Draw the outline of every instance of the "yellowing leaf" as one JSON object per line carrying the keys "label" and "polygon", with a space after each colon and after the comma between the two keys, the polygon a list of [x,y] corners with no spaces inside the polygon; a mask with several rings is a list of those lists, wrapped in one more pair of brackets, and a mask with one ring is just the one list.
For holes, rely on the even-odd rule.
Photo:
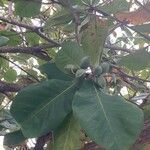
{"label": "yellowing leaf", "polygon": [[118,13],[115,15],[118,20],[122,21],[126,21],[131,24],[136,25],[142,24],[148,22],[150,22],[150,11],[149,13],[150,7],[150,3],[146,4],[145,6],[141,7],[135,11],[131,12],[122,12]]}

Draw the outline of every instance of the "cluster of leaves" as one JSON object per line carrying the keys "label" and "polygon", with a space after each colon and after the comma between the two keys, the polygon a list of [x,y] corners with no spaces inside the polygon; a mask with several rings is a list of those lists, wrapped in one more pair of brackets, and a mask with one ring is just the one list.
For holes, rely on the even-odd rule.
{"label": "cluster of leaves", "polygon": [[[19,145],[26,144],[27,139],[41,137],[52,131],[53,142],[49,141],[47,149],[60,150],[77,150],[83,148],[86,142],[91,140],[107,150],[125,150],[130,149],[137,139],[143,128],[144,121],[149,118],[149,86],[150,58],[150,54],[148,50],[149,36],[149,24],[143,24],[145,20],[142,22],[137,20],[135,25],[133,18],[125,17],[131,13],[124,13],[133,2],[129,3],[125,0],[102,1],[98,0],[53,0],[46,2],[39,0],[14,0],[14,8],[11,21],[0,17],[6,24],[0,32],[0,53],[6,53],[5,50],[12,49],[8,55],[0,55],[1,81],[20,85],[24,87],[17,93],[8,94],[4,89],[0,91],[8,97],[2,95],[2,102],[9,97],[10,101],[13,100],[10,108],[4,107],[4,104],[1,105],[1,133],[5,131],[4,144],[10,147],[15,147]],[[0,0],[0,4],[3,10],[7,9],[11,10],[12,3],[4,0]],[[143,110],[136,104],[141,97],[141,93],[146,94],[146,102],[141,106]],[[124,86],[129,92],[122,95],[121,90]],[[51,61],[41,60],[43,55],[48,57]],[[36,21],[38,18],[38,27],[32,26]],[[46,49],[38,50],[45,45]],[[134,46],[138,46],[140,50],[136,50]],[[128,26],[127,22],[132,23],[132,26]],[[144,10],[148,9],[141,4]],[[18,23],[12,20],[18,20]],[[29,49],[21,50],[28,47]],[[140,9],[140,13],[144,11]],[[51,40],[51,37],[56,40]],[[6,132],[9,128],[9,133]],[[19,26],[19,29],[15,26]]]}

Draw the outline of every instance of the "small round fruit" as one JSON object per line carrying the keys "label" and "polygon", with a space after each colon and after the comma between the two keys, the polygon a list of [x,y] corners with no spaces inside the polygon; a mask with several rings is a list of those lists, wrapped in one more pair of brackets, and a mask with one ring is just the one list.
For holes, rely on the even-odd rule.
{"label": "small round fruit", "polygon": [[110,70],[110,64],[108,62],[104,62],[101,64],[102,70],[103,73],[108,73]]}
{"label": "small round fruit", "polygon": [[106,87],[106,81],[104,77],[102,76],[100,76],[95,79],[95,83],[101,88],[102,88]]}
{"label": "small round fruit", "polygon": [[103,70],[101,66],[97,66],[94,71],[94,73],[96,76],[100,76],[102,74],[102,70]]}
{"label": "small round fruit", "polygon": [[83,69],[87,69],[90,65],[90,59],[87,55],[86,57],[83,57],[81,61],[80,67]]}

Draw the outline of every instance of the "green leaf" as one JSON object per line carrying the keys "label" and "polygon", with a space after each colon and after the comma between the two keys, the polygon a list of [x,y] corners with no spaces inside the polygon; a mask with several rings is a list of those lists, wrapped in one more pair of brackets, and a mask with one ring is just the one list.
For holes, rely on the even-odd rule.
{"label": "green leaf", "polygon": [[1,36],[0,37],[0,46],[6,45],[9,40],[7,37]]}
{"label": "green leaf", "polygon": [[113,96],[105,94],[96,88],[94,84],[93,83],[89,81],[85,81],[83,85],[75,95],[74,97],[73,104],[73,111],[75,116],[78,120],[81,126],[86,132],[89,137],[98,144],[102,146],[107,150],[127,150],[131,144],[133,144],[141,130],[143,126],[143,115],[142,110],[141,110],[135,105],[126,101],[121,97],[116,95],[117,96]]}
{"label": "green leaf", "polygon": [[4,4],[2,0],[0,0],[0,6],[4,6]]}
{"label": "green leaf", "polygon": [[129,3],[125,0],[112,0],[114,1],[109,1],[111,2],[107,3],[103,6],[100,5],[99,8],[103,11],[108,12],[106,13],[112,14],[110,13],[114,14],[120,11],[127,11],[128,9]]}
{"label": "green leaf", "polygon": [[12,147],[20,144],[26,140],[26,139],[23,135],[21,131],[22,130],[17,130],[19,131],[16,131],[9,133],[4,136],[4,145],[7,145],[8,147]]}
{"label": "green leaf", "polygon": [[66,10],[68,9],[62,9],[59,11],[50,18],[48,19],[44,27],[46,29],[47,29],[54,26],[62,26],[67,24],[70,23],[73,18],[71,14]]}
{"label": "green leaf", "polygon": [[37,34],[30,32],[28,32],[25,34],[27,42],[30,46],[34,45],[38,45],[39,43],[40,38]]}
{"label": "green leaf", "polygon": [[132,28],[137,30],[137,31],[145,33],[149,33],[150,31],[150,24],[143,24],[141,25],[133,26]]}
{"label": "green leaf", "polygon": [[57,54],[55,62],[57,67],[62,71],[65,72],[65,66],[69,64],[75,65],[76,67],[80,68],[80,62],[83,57],[83,51],[81,47],[75,42],[69,41],[65,41],[67,42],[64,42],[61,49]]}
{"label": "green leaf", "polygon": [[39,14],[40,12],[41,4],[42,0],[33,0],[35,1],[31,0],[15,0],[15,11],[16,15],[19,15],[21,17],[34,17],[34,16]]}
{"label": "green leaf", "polygon": [[26,137],[38,137],[45,134],[50,131],[55,129],[61,124],[64,119],[71,111],[72,98],[74,94],[74,83],[65,81],[58,80],[52,79],[54,80],[48,80],[38,84],[32,85],[29,86],[20,91],[13,101],[12,105],[10,110],[13,116],[20,125],[23,133]]}
{"label": "green leaf", "polygon": [[0,35],[3,36],[7,37],[8,39],[9,37],[9,42],[8,40],[7,45],[15,46],[20,44],[22,41],[19,35],[16,35],[16,32],[9,31],[5,30],[1,30],[3,31],[0,31]]}
{"label": "green leaf", "polygon": [[56,67],[55,63],[51,63],[49,62],[45,64],[41,66],[40,65],[40,70],[41,72],[46,74],[49,80],[50,79],[58,79],[68,81],[74,79],[72,77],[67,74],[66,74],[62,72]]}
{"label": "green leaf", "polygon": [[4,79],[7,81],[12,82],[10,81],[15,81],[17,76],[17,72],[15,70],[10,68],[11,69],[6,70],[6,72],[4,74]]}
{"label": "green leaf", "polygon": [[107,34],[108,26],[106,25],[99,25],[101,24],[94,19],[96,18],[91,18],[90,23],[89,21],[88,26],[83,32],[81,41],[84,52],[87,56],[90,56],[91,62],[94,65],[98,65],[101,58],[102,52],[103,52],[103,48]]}
{"label": "green leaf", "polygon": [[0,68],[1,68],[4,62],[3,63],[3,58],[0,58]]}
{"label": "green leaf", "polygon": [[80,131],[80,126],[77,121],[77,119],[76,121],[72,115],[70,115],[63,123],[63,124],[56,134],[56,137],[54,134],[54,142],[52,148],[53,146],[52,150],[77,150],[81,148]]}
{"label": "green leaf", "polygon": [[128,56],[121,57],[123,58],[119,61],[119,65],[125,66],[126,67],[132,70],[136,70],[137,71],[142,70],[146,68],[147,68],[150,63],[150,53],[148,51],[144,50],[137,50],[135,53],[127,55]]}

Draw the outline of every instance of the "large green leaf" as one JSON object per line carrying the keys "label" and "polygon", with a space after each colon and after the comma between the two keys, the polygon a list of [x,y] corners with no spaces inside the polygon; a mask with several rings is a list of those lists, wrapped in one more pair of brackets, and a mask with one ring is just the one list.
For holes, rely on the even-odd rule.
{"label": "large green leaf", "polygon": [[27,137],[37,137],[47,133],[48,132],[55,129],[61,124],[64,119],[71,111],[72,98],[74,94],[74,83],[60,80],[56,80],[55,79],[51,80],[48,80],[38,84],[29,86],[25,88],[21,91],[18,94],[15,98],[13,102],[10,110],[13,116],[20,125],[24,135]]}
{"label": "large green leaf", "polygon": [[42,73],[46,73],[46,74],[49,80],[50,79],[58,79],[68,81],[74,79],[72,77],[67,74],[66,74],[62,72],[56,67],[55,63],[51,63],[49,62],[45,64],[41,66],[40,65],[40,69]]}
{"label": "large green leaf", "polygon": [[61,127],[56,134],[56,138],[54,134],[54,142],[52,148],[53,146],[52,150],[77,150],[81,148],[80,131],[80,127],[77,121],[77,119],[76,121],[72,115],[70,116],[66,119]]}
{"label": "large green leaf", "polygon": [[17,130],[19,131],[16,131],[9,133],[4,136],[4,145],[8,145],[6,146],[11,147],[16,146],[20,144],[27,139],[23,136],[23,135],[21,131],[22,130]]}
{"label": "large green leaf", "polygon": [[34,17],[34,16],[39,14],[40,12],[41,4],[42,0],[33,0],[35,1],[31,0],[15,0],[15,11],[16,15],[19,15],[21,17]]}
{"label": "large green leaf", "polygon": [[127,56],[122,57],[122,58],[119,63],[121,65],[133,70],[138,70],[136,71],[141,70],[142,70],[148,67],[150,63],[150,52],[149,52],[145,50],[139,50],[135,52],[135,53],[127,55]]}
{"label": "large green leaf", "polygon": [[143,114],[141,110],[135,105],[124,100],[122,97],[118,96],[113,96],[105,94],[96,88],[94,84],[93,83],[89,81],[85,81],[85,82],[81,88],[78,92],[76,92],[73,102],[73,111],[81,126],[86,132],[89,137],[97,143],[99,144],[108,150],[127,150],[131,144],[133,144],[141,130],[143,126]]}
{"label": "large green leaf", "polygon": [[87,56],[90,56],[91,62],[94,66],[96,64],[98,65],[101,58],[102,52],[103,52],[103,48],[107,34],[108,26],[106,25],[100,25],[100,22],[96,22],[98,21],[94,19],[96,18],[91,18],[90,23],[89,21],[88,26],[83,32],[81,41],[84,52]]}
{"label": "large green leaf", "polygon": [[80,67],[80,62],[83,56],[83,51],[81,47],[75,42],[69,41],[65,41],[67,42],[64,42],[61,49],[58,53],[56,57],[56,61],[55,62],[57,67],[64,72],[65,72],[65,66],[69,64],[75,65],[76,67]]}
{"label": "large green leaf", "polygon": [[109,1],[111,2],[104,4],[106,5],[101,6],[101,4],[99,7],[100,9],[108,13],[113,13],[114,14],[118,12],[119,11],[127,11],[128,9],[128,7],[129,3],[125,0],[112,0],[114,1]]}

